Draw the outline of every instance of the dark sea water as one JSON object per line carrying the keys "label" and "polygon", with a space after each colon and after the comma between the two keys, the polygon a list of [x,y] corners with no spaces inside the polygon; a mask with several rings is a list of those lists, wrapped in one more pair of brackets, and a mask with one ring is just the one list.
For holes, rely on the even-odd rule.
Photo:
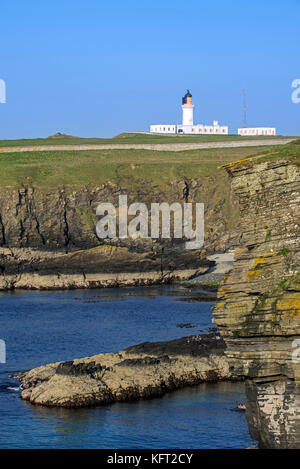
{"label": "dark sea water", "polygon": [[[235,383],[205,384],[168,394],[161,398],[133,403],[119,403],[101,407],[82,409],[56,409],[34,406],[21,400],[17,382],[7,377],[10,374],[47,363],[78,358],[105,352],[115,352],[127,346],[146,341],[168,340],[198,333],[208,332],[211,326],[211,303],[179,300],[187,293],[173,287],[154,288],[116,289],[86,291],[0,293],[0,339],[5,340],[7,349],[7,364],[0,363],[0,448],[224,448],[244,448],[254,444],[249,435],[244,413],[232,410],[238,403],[245,401],[243,384]],[[180,328],[177,324],[191,324],[191,328]]]}

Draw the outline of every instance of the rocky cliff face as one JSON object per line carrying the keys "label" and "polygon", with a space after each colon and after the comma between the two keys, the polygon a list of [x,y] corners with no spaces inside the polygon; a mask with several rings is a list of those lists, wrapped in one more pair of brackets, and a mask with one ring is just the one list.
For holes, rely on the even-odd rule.
{"label": "rocky cliff face", "polygon": [[[205,258],[206,251],[223,251],[236,243],[236,232],[228,230],[235,220],[238,207],[236,202],[231,196],[228,184],[223,194],[215,188],[210,178],[174,181],[164,191],[146,183],[134,188],[129,185],[125,187],[108,182],[99,187],[72,188],[68,187],[41,189],[30,186],[17,188],[5,188],[0,191],[0,289],[13,288],[61,288],[109,286],[121,284],[147,284],[168,281],[175,278],[186,279],[199,270],[204,272],[210,264]],[[157,240],[134,240],[128,239],[98,240],[95,229],[98,219],[96,215],[96,208],[100,202],[110,202],[118,207],[120,193],[128,196],[128,205],[135,202],[145,202],[149,207],[152,202],[204,202],[206,209],[206,249],[202,252],[186,252],[183,243],[173,239],[161,241]],[[228,221],[227,212],[233,214],[232,220]]]}
{"label": "rocky cliff face", "polygon": [[247,417],[252,437],[258,440],[260,447],[271,448],[300,448],[300,361],[297,354],[300,344],[300,172],[298,166],[285,159],[275,158],[268,161],[251,161],[227,165],[227,170],[232,178],[232,188],[239,198],[241,217],[239,248],[235,252],[235,260],[233,269],[225,278],[222,286],[219,291],[219,301],[214,309],[214,321],[219,327],[227,346],[227,354],[232,372],[238,375],[247,377]]}

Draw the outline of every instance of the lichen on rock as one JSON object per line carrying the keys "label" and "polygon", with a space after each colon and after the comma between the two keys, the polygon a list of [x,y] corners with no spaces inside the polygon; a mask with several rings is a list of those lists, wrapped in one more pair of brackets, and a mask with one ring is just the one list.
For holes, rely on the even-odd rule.
{"label": "lichen on rock", "polygon": [[228,165],[227,169],[232,179],[232,187],[239,199],[241,216],[240,223],[240,246],[235,252],[235,259],[233,268],[224,280],[218,292],[219,300],[213,309],[214,321],[218,326],[227,346],[226,352],[232,372],[247,379],[247,417],[251,434],[259,443],[260,447],[275,448],[300,448],[300,412],[299,402],[300,392],[299,385],[300,365],[293,360],[293,342],[300,339],[300,279],[299,275],[300,255],[300,171],[297,165],[285,158],[271,159],[269,161]]}

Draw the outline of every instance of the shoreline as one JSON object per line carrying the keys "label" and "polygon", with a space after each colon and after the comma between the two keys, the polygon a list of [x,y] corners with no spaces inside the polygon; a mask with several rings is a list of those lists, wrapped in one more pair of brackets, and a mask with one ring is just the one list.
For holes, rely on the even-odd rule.
{"label": "shoreline", "polygon": [[5,277],[0,284],[0,291],[25,290],[61,290],[84,289],[110,288],[123,287],[133,287],[179,283],[189,279],[198,273],[200,269],[187,269],[185,270],[176,270],[164,273],[158,272],[137,272],[129,273],[129,272],[105,274],[101,273],[63,274],[57,274],[43,275],[35,273],[12,274]]}
{"label": "shoreline", "polygon": [[[48,253],[36,252],[29,250],[28,254],[20,253],[20,249],[14,251],[9,251],[12,261],[7,261],[7,266],[3,271],[0,277],[0,291],[25,290],[62,290],[133,287],[181,283],[188,288],[201,287],[215,290],[218,284],[223,278],[226,272],[232,268],[233,262],[233,251],[207,256],[206,260],[197,261],[196,254],[192,260],[190,257],[179,259],[178,263],[181,267],[185,264],[193,263],[193,268],[179,268],[167,266],[163,267],[160,261],[153,265],[148,262],[150,270],[140,271],[134,269],[138,263],[142,269],[145,262],[144,256],[133,256],[121,257],[116,249],[108,248],[109,256],[105,255],[107,250],[102,247],[83,252],[78,251],[71,254],[57,253],[51,258]],[[0,251],[4,259],[11,259],[3,247]],[[91,256],[99,255],[95,267],[91,268],[94,260]],[[111,251],[117,254],[116,260],[112,263]],[[111,263],[112,272],[107,272],[107,263]],[[128,271],[118,271],[122,264]],[[23,267],[23,271],[20,270],[20,262]],[[79,260],[72,264],[78,256]],[[69,272],[72,268],[76,273]],[[32,263],[37,265],[32,269]]]}

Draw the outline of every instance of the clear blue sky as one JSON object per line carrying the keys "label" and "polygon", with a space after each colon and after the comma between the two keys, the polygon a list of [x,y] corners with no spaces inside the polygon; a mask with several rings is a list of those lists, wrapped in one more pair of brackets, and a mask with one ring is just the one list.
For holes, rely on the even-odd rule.
{"label": "clear blue sky", "polygon": [[179,123],[181,119],[181,98],[188,87],[192,91],[195,107],[195,123],[210,123],[214,118],[234,129],[242,125],[242,89],[247,88],[248,125],[276,125],[280,134],[300,135],[300,106],[291,102],[291,80],[300,77],[300,0],[205,1],[195,0],[184,2],[176,0],[118,0],[114,1],[90,0],[81,1],[75,0],[7,0],[0,3],[0,79],[5,79],[7,86],[7,104],[0,104],[0,138],[13,138],[47,136],[58,131],[80,136],[112,136],[126,130],[148,130],[150,123]]}

